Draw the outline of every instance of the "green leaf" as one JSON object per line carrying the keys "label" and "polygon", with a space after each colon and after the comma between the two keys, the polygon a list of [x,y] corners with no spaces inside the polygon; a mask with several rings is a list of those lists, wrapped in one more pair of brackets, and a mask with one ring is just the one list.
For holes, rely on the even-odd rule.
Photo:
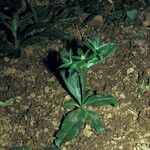
{"label": "green leaf", "polygon": [[0,106],[6,107],[4,106],[9,106],[13,105],[13,104],[15,100],[14,98],[10,98],[12,99],[8,99],[4,101],[0,101]]}
{"label": "green leaf", "polygon": [[97,51],[97,54],[99,58],[99,61],[101,61],[105,59],[109,56],[114,53],[117,48],[116,44],[111,43],[107,43],[102,45],[101,45]]}
{"label": "green leaf", "polygon": [[70,93],[71,93],[80,105],[81,102],[81,89],[79,81],[79,74],[76,72],[70,73],[72,72],[67,72],[67,70],[61,69],[60,71],[61,77],[62,75],[63,80],[65,83]]}
{"label": "green leaf", "polygon": [[99,62],[99,58],[96,58],[98,57],[94,55],[90,57],[92,58],[89,59],[89,62],[88,60],[86,65],[88,69],[89,68],[98,63]]}
{"label": "green leaf", "polygon": [[31,150],[29,146],[18,146],[20,147],[15,147],[10,150]]}
{"label": "green leaf", "polygon": [[66,68],[70,66],[73,62],[73,53],[71,51],[63,50],[61,52],[60,50],[59,56],[61,60],[62,61],[60,66],[58,67],[61,68]]}
{"label": "green leaf", "polygon": [[137,16],[138,12],[137,9],[131,9],[133,10],[128,10],[126,11],[127,15],[130,19],[131,20],[133,21]]}
{"label": "green leaf", "polygon": [[100,94],[95,94],[97,95],[93,95],[89,97],[83,105],[86,106],[102,106],[109,105],[116,106],[118,102],[117,101],[115,97],[114,99],[114,97],[110,95]]}
{"label": "green leaf", "polygon": [[102,44],[98,37],[95,38],[91,40],[90,39],[84,43],[87,47],[95,52],[97,51]]}
{"label": "green leaf", "polygon": [[86,109],[87,116],[87,120],[88,122],[91,126],[92,127],[97,131],[99,131],[97,132],[101,131],[105,130],[105,126],[102,122],[100,118],[97,113],[87,110]]}
{"label": "green leaf", "polygon": [[63,106],[69,108],[75,107],[79,107],[79,105],[74,101],[70,101],[72,100],[68,101],[64,101],[63,103]]}
{"label": "green leaf", "polygon": [[98,63],[99,62],[103,61],[105,59],[109,56],[114,53],[117,48],[116,44],[112,43],[108,43],[104,44],[98,39],[100,38],[94,38],[96,39],[86,41],[85,44],[87,47],[93,51],[89,56],[87,63],[87,68],[88,68]]}
{"label": "green leaf", "polygon": [[72,111],[67,114],[64,120],[61,128],[58,132],[56,136],[56,140],[55,142],[56,146],[61,147],[62,144],[72,140],[76,138],[77,135],[83,126],[85,122],[86,118],[86,112],[82,109],[77,109]]}

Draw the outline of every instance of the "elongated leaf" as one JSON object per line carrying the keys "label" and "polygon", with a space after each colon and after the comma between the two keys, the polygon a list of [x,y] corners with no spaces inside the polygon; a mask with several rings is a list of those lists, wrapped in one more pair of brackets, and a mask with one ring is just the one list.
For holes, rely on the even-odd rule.
{"label": "elongated leaf", "polygon": [[10,150],[31,150],[29,146],[18,146],[20,147],[15,147]]}
{"label": "elongated leaf", "polygon": [[67,115],[64,120],[61,128],[58,132],[56,136],[56,140],[55,142],[56,146],[60,147],[62,144],[72,140],[76,138],[77,135],[83,126],[85,122],[86,118],[86,114],[85,110],[81,109],[76,109],[78,110],[74,110],[68,114]]}
{"label": "elongated leaf", "polygon": [[43,15],[45,15],[45,13],[49,8],[49,6],[42,6],[38,8],[33,12],[31,12],[27,14],[21,18],[20,25],[24,25],[23,24],[30,21],[31,18],[32,20],[32,16],[33,18],[36,14],[38,18],[39,17],[40,17],[43,12]]}
{"label": "elongated leaf", "polygon": [[45,22],[47,23],[41,23],[31,24],[27,26],[26,27],[26,28],[22,30],[20,34],[21,36],[21,41],[26,38],[26,37],[32,33],[36,33],[35,32],[37,33],[44,30],[46,27],[50,27],[50,26],[49,22]]}
{"label": "elongated leaf", "polygon": [[105,130],[105,126],[102,122],[100,118],[97,113],[87,110],[86,109],[87,116],[87,120],[88,122],[91,126],[92,127],[97,131],[101,131]]}
{"label": "elongated leaf", "polygon": [[65,83],[69,91],[79,103],[80,105],[81,101],[81,89],[79,81],[79,74],[75,72],[71,73],[69,72],[67,76],[66,70],[62,69],[60,71],[61,77],[62,75],[63,80]]}
{"label": "elongated leaf", "polygon": [[128,10],[126,11],[127,15],[130,19],[131,20],[133,21],[137,16],[138,12],[137,9],[131,9],[133,10]]}
{"label": "elongated leaf", "polygon": [[117,48],[116,44],[112,43],[107,43],[105,44],[100,41],[98,37],[96,38],[92,39],[94,40],[89,40],[85,42],[85,45],[92,51],[89,57],[89,59],[87,63],[87,68],[88,68],[104,60],[109,56],[113,54]]}
{"label": "elongated leaf", "polygon": [[99,61],[106,59],[106,58],[114,53],[117,48],[116,44],[110,43],[105,43],[107,44],[103,44],[102,47],[101,45],[97,51],[97,53],[99,57],[100,60]]}
{"label": "elongated leaf", "polygon": [[78,103],[77,103],[74,101],[64,101],[63,106],[68,108],[79,107]]}
{"label": "elongated leaf", "polygon": [[38,36],[32,36],[28,38],[23,41],[22,40],[21,46],[23,47],[27,45],[39,44],[41,42],[46,41],[49,39],[46,37],[41,37],[37,35]]}
{"label": "elongated leaf", "polygon": [[93,95],[88,98],[84,104],[84,106],[99,106],[110,105],[114,106],[117,105],[117,101],[116,98],[112,97],[114,96],[101,94],[95,94],[97,95]]}
{"label": "elongated leaf", "polygon": [[14,98],[10,98],[12,99],[8,99],[4,101],[0,101],[0,106],[6,107],[4,106],[9,106],[13,105],[13,104],[15,100]]}

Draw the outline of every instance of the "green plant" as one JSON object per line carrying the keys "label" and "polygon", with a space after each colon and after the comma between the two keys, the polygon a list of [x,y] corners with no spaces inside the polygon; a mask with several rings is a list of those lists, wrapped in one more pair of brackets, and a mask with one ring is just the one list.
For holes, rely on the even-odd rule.
{"label": "green plant", "polygon": [[3,101],[1,99],[0,104],[0,106],[6,107],[4,106],[9,106],[13,105],[13,104],[15,100],[15,98],[11,98]]}
{"label": "green plant", "polygon": [[150,77],[149,77],[145,80],[144,81],[144,76],[139,76],[137,81],[136,84],[136,91],[138,92],[142,92],[142,93],[150,91]]}
{"label": "green plant", "polygon": [[[46,6],[42,6],[34,8],[33,6],[33,8],[28,4],[26,4],[23,0],[19,0],[20,3],[18,5],[18,1],[8,1],[8,4],[4,7],[8,6],[8,10],[6,10],[0,9],[0,31],[4,31],[0,35],[1,44],[0,46],[0,50],[2,53],[15,54],[20,55],[21,52],[20,49],[25,46],[29,44],[37,44],[40,42],[50,39],[54,39],[61,38],[67,36],[66,32],[62,31],[73,23],[76,19],[76,18],[72,16],[74,12],[73,8],[63,7],[55,7],[50,5]],[[29,5],[32,9],[28,8]],[[60,29],[63,28],[63,30]]]}
{"label": "green plant", "polygon": [[116,99],[113,96],[105,94],[99,93],[94,93],[92,90],[88,91],[86,89],[86,77],[87,69],[96,64],[103,61],[104,60],[109,56],[114,53],[117,47],[116,45],[112,43],[108,43],[104,44],[98,39],[100,38],[94,38],[96,39],[86,41],[84,44],[86,45],[87,49],[85,52],[83,49],[78,48],[76,52],[68,51],[66,50],[60,51],[59,58],[61,59],[61,63],[59,67],[59,70],[63,80],[69,92],[72,97],[72,100],[68,101],[64,101],[63,105],[68,108],[72,108],[72,112],[71,110],[65,117],[61,126],[60,130],[57,132],[56,136],[55,145],[60,148],[62,144],[68,141],[75,139],[75,138],[79,132],[83,127],[85,123],[89,123],[96,131],[101,131],[105,130],[105,126],[102,122],[98,114],[92,111],[88,110],[88,106],[99,106],[110,105],[115,106],[117,103]]}

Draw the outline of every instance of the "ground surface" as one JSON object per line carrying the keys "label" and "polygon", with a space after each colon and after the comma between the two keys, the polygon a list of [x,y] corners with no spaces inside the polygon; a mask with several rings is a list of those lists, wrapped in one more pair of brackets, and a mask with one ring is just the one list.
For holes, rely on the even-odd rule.
{"label": "ground surface", "polygon": [[[128,24],[110,24],[104,25],[103,21],[97,29],[92,28],[91,22],[88,26],[81,28],[73,28],[69,29],[74,37],[81,39],[81,35],[77,34],[81,32],[83,38],[99,36],[102,41],[114,41],[118,44],[118,48],[115,54],[102,63],[95,66],[88,71],[87,82],[87,86],[100,92],[109,93],[113,95],[118,99],[119,103],[117,107],[88,108],[96,111],[100,115],[108,129],[104,132],[98,133],[92,129],[87,124],[85,127],[80,133],[76,140],[70,142],[63,146],[62,150],[144,150],[150,150],[150,91],[143,93],[136,90],[137,85],[136,83],[138,75],[144,73],[145,80],[150,74],[150,30],[144,27],[142,23],[132,25]],[[61,104],[67,93],[59,83],[55,76],[47,69],[43,62],[50,51],[54,50],[58,51],[62,46],[62,41],[50,41],[47,43],[42,44],[39,46],[29,46],[24,49],[20,58],[16,59],[0,58],[0,99],[16,98],[16,100],[12,106],[6,107],[0,107],[0,150],[7,150],[14,146],[23,145],[29,145],[34,150],[42,150],[52,145],[55,133],[58,130],[60,121],[63,116],[68,110],[64,109]]]}

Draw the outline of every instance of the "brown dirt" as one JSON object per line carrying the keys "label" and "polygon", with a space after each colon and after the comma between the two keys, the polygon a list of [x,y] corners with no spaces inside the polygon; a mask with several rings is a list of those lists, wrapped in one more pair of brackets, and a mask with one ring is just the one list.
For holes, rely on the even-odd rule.
{"label": "brown dirt", "polygon": [[[99,133],[87,126],[82,130],[76,140],[67,143],[63,146],[62,150],[143,150],[150,150],[150,91],[143,93],[136,90],[137,74],[144,72],[145,77],[150,76],[150,38],[150,30],[140,25],[108,25],[104,27],[103,23],[98,29],[90,27],[79,28],[80,32],[84,38],[97,36],[104,41],[114,41],[118,43],[118,49],[115,54],[102,63],[95,66],[88,71],[87,82],[87,86],[100,92],[109,93],[117,97],[119,104],[117,107],[88,108],[96,111],[100,115],[108,129],[106,131]],[[45,148],[53,145],[54,135],[58,129],[60,121],[63,116],[68,110],[64,109],[61,104],[67,93],[59,83],[55,77],[44,65],[43,60],[51,50],[60,50],[62,43],[59,41],[50,41],[39,46],[33,47],[29,46],[24,49],[21,57],[17,59],[0,58],[0,99],[6,99],[14,97],[16,100],[12,107],[0,107],[0,150],[8,150],[14,146],[23,145],[29,145],[34,150],[42,150]],[[76,30],[71,28],[75,37],[80,38],[80,36]],[[135,35],[139,32],[144,32],[144,37],[139,37]],[[128,73],[129,69],[134,71]]]}

